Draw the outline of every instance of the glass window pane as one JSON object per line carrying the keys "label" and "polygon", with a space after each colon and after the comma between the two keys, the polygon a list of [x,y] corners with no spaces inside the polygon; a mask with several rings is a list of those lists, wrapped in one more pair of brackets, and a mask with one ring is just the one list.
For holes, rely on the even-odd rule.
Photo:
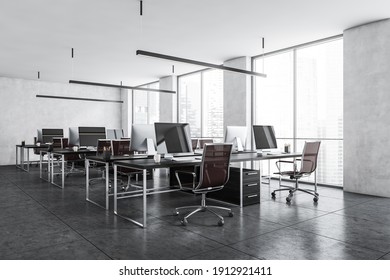
{"label": "glass window pane", "polygon": [[343,138],[343,46],[342,39],[330,42],[321,44],[297,50],[297,137],[300,138]]}
{"label": "glass window pane", "polygon": [[[343,185],[343,140],[321,140],[321,143],[319,153],[317,171],[317,182],[320,183],[341,186]],[[302,152],[304,146],[305,140],[297,140],[297,151]],[[305,180],[314,182],[314,174]],[[309,141],[314,141],[312,140],[306,140]]]}
{"label": "glass window pane", "polygon": [[[160,93],[156,92],[134,91],[134,103],[133,101],[134,118],[133,123],[138,124],[152,124],[159,121],[159,94]],[[144,86],[147,88],[159,89],[159,83],[157,82]]]}
{"label": "glass window pane", "polygon": [[[275,130],[275,134],[277,138],[293,138],[293,52],[286,52],[266,57],[264,60],[264,71],[267,76],[266,78],[256,78],[256,82],[255,97],[256,101],[255,106],[255,124],[262,125],[273,125]],[[263,59],[255,59],[255,69],[258,71],[263,71]]]}
{"label": "glass window pane", "polygon": [[223,138],[223,71],[216,70],[203,71],[203,83],[202,81],[203,89],[203,109],[203,122],[202,137],[219,138]]}
{"label": "glass window pane", "polygon": [[190,124],[191,132],[191,137],[201,137],[201,73],[194,73],[196,74],[187,75],[179,78],[179,122],[185,122]]}

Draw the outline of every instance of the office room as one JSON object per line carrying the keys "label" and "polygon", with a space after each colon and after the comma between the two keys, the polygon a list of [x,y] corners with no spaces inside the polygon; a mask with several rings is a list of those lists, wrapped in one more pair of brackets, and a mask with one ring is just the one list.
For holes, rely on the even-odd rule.
{"label": "office room", "polygon": [[[0,266],[17,265],[19,260],[39,260],[42,266],[49,260],[71,260],[76,267],[83,263],[77,260],[97,260],[136,261],[145,266],[155,261],[205,264],[204,260],[214,260],[219,267],[223,261],[262,266],[265,260],[277,267],[286,260],[296,260],[303,267],[309,259],[337,266],[336,260],[347,260],[344,273],[358,261],[376,260],[371,264],[382,266],[390,257],[390,196],[388,162],[389,96],[390,4],[385,0],[362,1],[314,1],[154,0],[10,1],[0,0],[0,143],[0,260]],[[224,271],[216,269],[214,275],[226,275]]]}

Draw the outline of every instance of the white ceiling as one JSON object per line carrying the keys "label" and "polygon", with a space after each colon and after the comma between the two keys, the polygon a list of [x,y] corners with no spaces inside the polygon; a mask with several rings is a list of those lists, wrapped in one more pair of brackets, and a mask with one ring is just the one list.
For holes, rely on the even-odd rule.
{"label": "white ceiling", "polygon": [[[0,76],[37,79],[37,71],[41,72],[41,80],[67,83],[71,79],[119,84],[121,80],[126,85],[137,85],[155,81],[161,77],[170,75],[173,62],[135,55],[138,49],[218,64],[235,57],[261,55],[261,37],[265,37],[265,52],[276,50],[339,34],[350,27],[390,17],[390,0],[384,0],[258,0],[143,0],[143,16],[139,16],[139,0],[0,0]],[[200,69],[192,65],[175,63],[176,75]],[[71,48],[75,49],[75,58],[71,60]]]}

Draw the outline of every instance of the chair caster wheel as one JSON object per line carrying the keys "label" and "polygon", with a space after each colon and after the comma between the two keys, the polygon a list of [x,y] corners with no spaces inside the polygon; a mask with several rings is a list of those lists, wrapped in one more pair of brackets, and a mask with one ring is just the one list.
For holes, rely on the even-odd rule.
{"label": "chair caster wheel", "polygon": [[228,216],[231,217],[235,216],[234,215],[234,213],[233,212],[229,212]]}
{"label": "chair caster wheel", "polygon": [[286,197],[286,202],[289,203],[291,202],[291,198],[290,197]]}
{"label": "chair caster wheel", "polygon": [[318,202],[318,197],[314,197],[313,200],[314,202]]}
{"label": "chair caster wheel", "polygon": [[173,215],[178,216],[179,215],[179,211],[174,210],[173,213]]}
{"label": "chair caster wheel", "polygon": [[183,219],[182,221],[181,219],[181,224],[184,226],[186,226],[188,223],[187,219]]}
{"label": "chair caster wheel", "polygon": [[275,199],[276,195],[275,192],[272,192],[271,195],[272,199]]}
{"label": "chair caster wheel", "polygon": [[289,190],[290,195],[292,192],[292,190]]}
{"label": "chair caster wheel", "polygon": [[224,220],[219,220],[218,225],[219,226],[223,226],[224,224]]}

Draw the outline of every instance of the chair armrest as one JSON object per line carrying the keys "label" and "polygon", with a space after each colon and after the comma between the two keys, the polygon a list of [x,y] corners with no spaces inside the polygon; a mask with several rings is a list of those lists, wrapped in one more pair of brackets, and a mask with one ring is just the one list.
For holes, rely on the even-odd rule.
{"label": "chair armrest", "polygon": [[300,161],[301,159],[299,158],[297,159],[292,160],[294,161],[280,160],[279,160],[275,163],[278,169],[279,173],[282,172],[281,169],[281,163],[288,163],[293,164],[293,169],[294,173],[297,172],[297,167],[295,163],[296,161]]}
{"label": "chair armrest", "polygon": [[[176,170],[175,173],[175,175],[179,184],[180,189],[193,189],[195,188],[196,178],[196,173],[188,171],[184,171]],[[192,188],[188,188],[184,187],[183,186],[180,179],[179,174],[179,173],[191,175],[193,176]]]}

